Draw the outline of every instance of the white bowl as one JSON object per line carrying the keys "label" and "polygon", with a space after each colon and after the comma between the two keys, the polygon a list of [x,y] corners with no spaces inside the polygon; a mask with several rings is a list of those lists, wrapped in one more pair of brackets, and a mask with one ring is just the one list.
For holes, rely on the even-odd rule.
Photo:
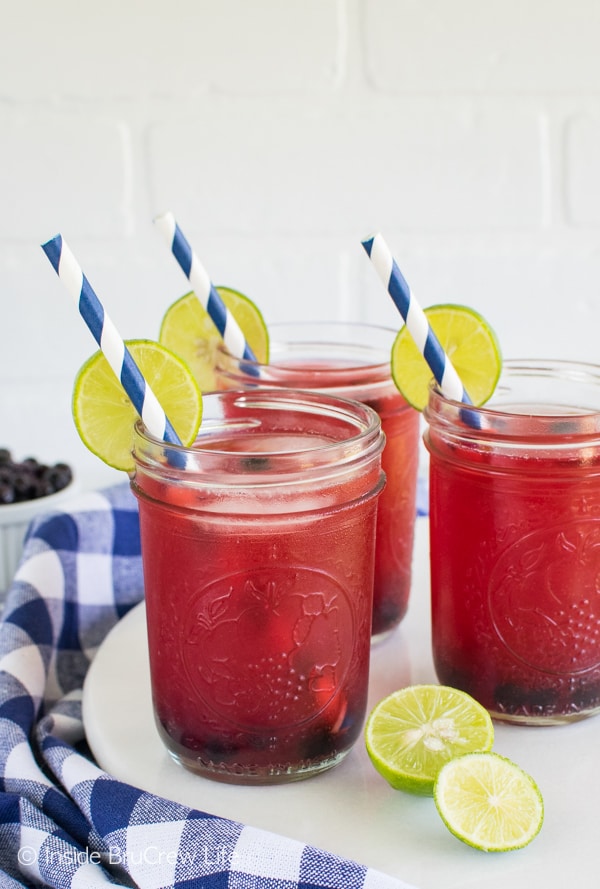
{"label": "white bowl", "polygon": [[2,599],[13,578],[22,554],[24,538],[31,521],[39,515],[51,512],[62,507],[63,503],[69,499],[77,492],[78,488],[77,482],[73,479],[68,485],[56,493],[26,501],[5,505],[0,505],[0,600]]}

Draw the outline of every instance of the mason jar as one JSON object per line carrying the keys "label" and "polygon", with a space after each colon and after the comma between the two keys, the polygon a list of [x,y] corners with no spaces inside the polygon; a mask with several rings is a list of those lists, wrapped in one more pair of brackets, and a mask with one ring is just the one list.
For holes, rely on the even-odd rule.
{"label": "mason jar", "polygon": [[216,383],[219,388],[274,387],[312,390],[357,400],[372,407],[379,415],[386,441],[381,462],[387,479],[378,507],[372,635],[374,640],[382,639],[395,629],[406,614],[409,602],[415,522],[420,420],[419,414],[402,397],[391,378],[390,367],[391,348],[397,331],[373,325],[338,322],[307,323],[297,322],[270,325],[270,355],[268,364],[258,364],[234,358],[223,346],[217,350]]}
{"label": "mason jar", "polygon": [[191,771],[221,781],[246,784],[283,782],[307,777],[340,763],[360,735],[366,707],[369,665],[376,507],[385,480],[380,466],[383,440],[379,418],[373,410],[355,402],[313,393],[275,390],[229,391],[204,395],[202,427],[192,448],[175,447],[153,438],[140,423],[135,429],[133,491],[138,497],[153,705],[158,732],[173,758]]}
{"label": "mason jar", "polygon": [[434,387],[425,414],[428,427],[424,438],[430,457],[430,539],[432,639],[435,666],[440,682],[468,691],[499,720],[530,724],[568,722],[597,712],[600,707],[600,366],[558,361],[506,361],[495,395],[483,408],[473,408],[447,399]]}

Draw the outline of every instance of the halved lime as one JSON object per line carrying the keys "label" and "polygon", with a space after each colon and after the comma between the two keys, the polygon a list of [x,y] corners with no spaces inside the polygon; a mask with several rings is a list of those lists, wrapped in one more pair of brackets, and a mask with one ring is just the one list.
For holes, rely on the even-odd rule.
{"label": "halved lime", "polygon": [[[221,340],[221,336],[209,315],[192,291],[173,303],[167,310],[161,322],[159,341],[186,361],[193,373],[202,391],[208,391],[215,388],[215,380],[214,371],[217,347]],[[259,309],[249,298],[237,291],[220,285],[216,289],[240,327],[248,344],[252,350],[259,363],[267,363],[269,356],[269,342],[268,331],[263,317]]]}
{"label": "halved lime", "polygon": [[[132,456],[133,428],[138,415],[133,405],[102,352],[98,351],[81,367],[75,379],[72,402],[72,412],[77,430],[86,447],[111,467],[129,472],[134,468]],[[148,340],[129,340],[126,344],[141,372],[156,396],[184,445],[190,445],[196,437],[202,416],[202,397],[198,386],[186,363],[160,344]]]}
{"label": "halved lime", "polygon": [[[488,323],[478,312],[463,306],[451,304],[430,306],[424,310],[427,320],[454,367],[474,405],[483,405],[494,392],[502,367],[501,349],[495,333]],[[421,412],[427,404],[430,383],[434,376],[425,359],[417,347],[405,324],[397,334],[391,353],[391,373],[397,387],[406,400]]]}
{"label": "halved lime", "polygon": [[368,717],[365,734],[367,752],[376,769],[394,788],[422,795],[432,795],[435,779],[444,764],[458,755],[474,751],[489,751],[493,745],[494,733],[492,721],[487,711],[469,695],[452,687],[433,685],[413,685],[395,692],[378,703]]}
{"label": "halved lime", "polygon": [[543,796],[532,777],[510,760],[495,753],[468,753],[449,762],[440,771],[434,789],[435,804],[446,826],[458,838],[470,846],[486,851],[506,851],[521,848],[531,842],[541,829],[544,817]]}

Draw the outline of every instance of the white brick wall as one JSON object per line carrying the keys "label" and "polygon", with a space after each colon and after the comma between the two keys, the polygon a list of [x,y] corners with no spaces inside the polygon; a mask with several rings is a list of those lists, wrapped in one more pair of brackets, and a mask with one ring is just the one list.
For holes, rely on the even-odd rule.
{"label": "white brick wall", "polygon": [[595,0],[231,0],[126,0],[2,3],[5,24],[0,35],[0,285],[0,441],[19,453],[72,461],[88,481],[114,479],[80,444],[69,416],[73,375],[95,346],[38,245],[61,230],[124,336],[156,336],[164,308],[187,288],[185,280],[152,227],[153,215],[172,208],[215,281],[243,289],[261,305],[267,320],[339,317],[399,325],[397,316],[360,247],[360,238],[381,229],[423,305],[453,300],[477,306],[498,330],[506,356],[536,355],[600,361],[600,54],[600,9]]}

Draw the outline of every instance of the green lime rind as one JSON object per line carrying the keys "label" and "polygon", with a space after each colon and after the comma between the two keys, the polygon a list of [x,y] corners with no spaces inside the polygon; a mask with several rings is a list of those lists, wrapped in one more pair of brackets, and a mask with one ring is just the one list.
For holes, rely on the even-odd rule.
{"label": "green lime rind", "polygon": [[491,750],[494,738],[494,729],[490,715],[476,700],[466,693],[446,686],[432,685],[415,685],[396,691],[378,703],[369,714],[365,728],[365,743],[368,754],[375,768],[393,788],[414,794],[432,796],[435,781],[440,770],[449,760],[468,752]]}
{"label": "green lime rind", "polygon": [[504,852],[526,847],[540,832],[544,819],[544,803],[540,789],[532,777],[508,758],[492,752],[466,754],[446,763],[440,771],[434,786],[434,798],[437,810],[449,831],[466,845],[487,852]]}
{"label": "green lime rind", "polygon": [[[210,391],[217,387],[215,372],[217,349],[222,340],[217,327],[192,290],[181,297],[168,307],[160,324],[159,342],[181,357],[191,369],[202,391]],[[248,344],[259,363],[264,364],[269,361],[269,336],[267,326],[259,309],[247,296],[231,288],[220,286],[216,289],[240,327]]]}
{"label": "green lime rind", "polygon": [[[137,412],[102,352],[97,350],[82,366],[76,376],[72,399],[72,415],[81,440],[90,451],[110,466],[129,473],[134,469],[132,451],[134,426],[138,416]],[[202,419],[202,395],[192,373],[183,360],[164,347],[151,340],[129,340],[125,343],[140,370],[168,417],[183,444],[187,446],[195,440]]]}
{"label": "green lime rind", "polygon": [[[474,405],[479,406],[487,402],[495,390],[502,368],[502,353],[498,339],[493,329],[480,313],[468,307],[448,303],[429,307],[424,310],[427,320],[449,358]],[[420,411],[426,407],[433,375],[423,355],[416,345],[406,325],[399,330],[392,347],[391,356],[391,373],[396,386],[411,406]]]}

